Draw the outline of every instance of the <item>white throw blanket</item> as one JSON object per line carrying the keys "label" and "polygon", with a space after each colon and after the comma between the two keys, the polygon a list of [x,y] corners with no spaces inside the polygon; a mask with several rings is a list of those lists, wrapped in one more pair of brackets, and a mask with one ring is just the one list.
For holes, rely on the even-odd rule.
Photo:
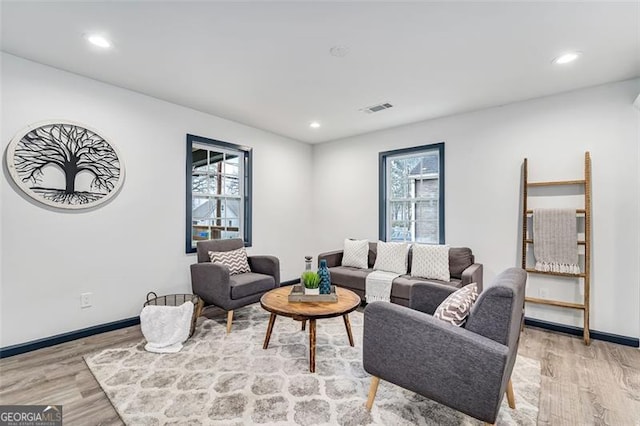
{"label": "white throw blanket", "polygon": [[378,301],[383,301],[390,302],[390,298],[392,285],[392,281],[401,274],[379,270],[375,270],[366,276],[365,289],[365,298],[367,303]]}
{"label": "white throw blanket", "polygon": [[148,343],[144,346],[146,351],[159,353],[172,353],[179,352],[182,348],[182,343],[187,340],[190,332],[191,325],[194,306],[193,302],[186,302],[179,306],[163,306],[149,305],[144,307],[140,315],[141,329],[144,336]]}
{"label": "white throw blanket", "polygon": [[575,209],[535,209],[533,216],[533,230],[534,252],[536,262],[535,269],[541,271],[580,274],[580,268],[578,264],[577,227],[576,213]]}

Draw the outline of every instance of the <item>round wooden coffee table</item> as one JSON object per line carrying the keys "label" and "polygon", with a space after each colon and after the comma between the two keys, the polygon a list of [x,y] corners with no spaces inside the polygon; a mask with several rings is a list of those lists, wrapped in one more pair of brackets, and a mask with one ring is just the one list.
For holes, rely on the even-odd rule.
{"label": "round wooden coffee table", "polygon": [[288,296],[291,291],[291,286],[285,286],[270,291],[264,294],[260,301],[262,307],[271,313],[264,342],[263,349],[267,349],[275,321],[277,315],[293,318],[297,321],[302,321],[302,330],[305,330],[306,322],[309,319],[309,353],[310,371],[315,373],[316,329],[316,320],[318,319],[342,316],[344,321],[350,345],[354,345],[348,314],[356,309],[360,304],[360,296],[349,290],[336,287],[336,291],[338,298],[337,302],[288,302]]}

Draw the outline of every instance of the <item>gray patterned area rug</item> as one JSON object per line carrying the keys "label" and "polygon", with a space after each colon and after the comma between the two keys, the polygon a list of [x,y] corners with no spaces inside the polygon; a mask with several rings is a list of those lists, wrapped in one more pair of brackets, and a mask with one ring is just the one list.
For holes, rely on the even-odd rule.
{"label": "gray patterned area rug", "polygon": [[[300,323],[289,318],[277,317],[268,350],[262,349],[269,314],[257,304],[235,311],[232,333],[226,336],[225,320],[206,320],[199,325],[193,337],[187,341],[181,352],[173,354],[155,354],[144,351],[144,342],[124,347],[111,348],[85,357],[87,364],[124,422],[129,425],[236,425],[259,424],[288,425],[478,425],[483,423],[389,383],[381,381],[372,411],[368,413],[364,407],[371,377],[362,369],[362,346],[363,314],[355,311],[350,316],[356,346],[350,348],[342,318],[317,320],[317,340],[316,373],[309,373],[308,356],[308,333],[300,330]],[[540,382],[540,366],[538,362],[524,357],[518,357],[513,376],[517,410],[510,410],[504,398],[498,421],[499,425],[535,425],[537,420]]]}

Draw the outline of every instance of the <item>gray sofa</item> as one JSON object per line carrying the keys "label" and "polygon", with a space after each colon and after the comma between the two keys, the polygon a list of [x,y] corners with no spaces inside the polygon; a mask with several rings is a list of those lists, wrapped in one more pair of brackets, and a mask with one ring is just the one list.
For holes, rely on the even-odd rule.
{"label": "gray sofa", "polygon": [[[461,247],[451,247],[449,251],[450,282],[414,277],[410,276],[412,255],[412,250],[409,251],[408,268],[408,274],[400,276],[393,281],[391,293],[391,302],[404,306],[409,306],[412,286],[417,283],[425,283],[434,295],[433,300],[443,300],[447,296],[465,285],[475,282],[478,286],[478,292],[482,292],[483,284],[483,269],[482,264],[476,263],[470,248]],[[330,271],[332,284],[352,290],[364,300],[366,276],[373,271],[377,252],[377,243],[369,242],[368,269],[341,266],[343,250],[339,250],[323,253],[318,256],[318,265],[321,260],[326,260]]]}

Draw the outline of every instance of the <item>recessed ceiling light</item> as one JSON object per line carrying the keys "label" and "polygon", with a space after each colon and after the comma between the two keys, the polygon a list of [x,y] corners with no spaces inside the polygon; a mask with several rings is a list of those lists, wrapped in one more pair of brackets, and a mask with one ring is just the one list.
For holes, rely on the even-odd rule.
{"label": "recessed ceiling light", "polygon": [[311,128],[316,129],[320,127],[321,126],[319,122],[315,121],[314,121],[309,124],[309,125]]}
{"label": "recessed ceiling light", "polygon": [[349,52],[349,47],[341,45],[337,45],[330,48],[330,54],[335,57],[342,57],[346,56]]}
{"label": "recessed ceiling light", "polygon": [[555,58],[553,61],[554,64],[558,64],[560,65],[567,64],[576,60],[581,54],[581,52],[568,52],[561,55]]}
{"label": "recessed ceiling light", "polygon": [[86,37],[89,42],[94,45],[103,48],[110,48],[112,45],[110,41],[106,38],[104,36],[96,34],[91,34]]}

